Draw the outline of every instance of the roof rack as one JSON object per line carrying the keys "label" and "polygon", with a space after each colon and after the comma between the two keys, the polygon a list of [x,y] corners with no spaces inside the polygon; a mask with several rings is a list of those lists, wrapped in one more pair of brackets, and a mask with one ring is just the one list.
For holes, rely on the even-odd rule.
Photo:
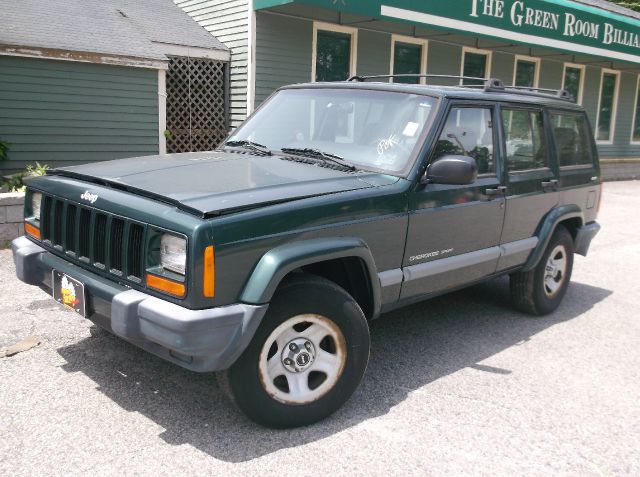
{"label": "roof rack", "polygon": [[480,84],[463,84],[458,86],[469,88],[481,88],[486,92],[507,92],[511,94],[517,94],[541,97],[554,97],[558,99],[570,102],[577,102],[572,94],[565,90],[560,90],[545,88],[518,86],[506,86],[501,79],[493,78],[483,78],[462,76],[450,75],[426,74],[396,74],[392,75],[379,75],[361,76],[357,75],[350,77],[347,81],[354,82],[352,81],[363,82],[375,79],[390,79],[398,77],[405,78],[427,78],[456,79],[461,81],[473,81]]}

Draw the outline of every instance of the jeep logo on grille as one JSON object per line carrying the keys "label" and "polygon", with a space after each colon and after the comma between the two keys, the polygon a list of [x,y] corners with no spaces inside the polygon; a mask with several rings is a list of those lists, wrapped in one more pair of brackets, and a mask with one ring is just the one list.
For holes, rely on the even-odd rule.
{"label": "jeep logo on grille", "polygon": [[87,189],[80,197],[80,198],[89,202],[92,204],[96,202],[98,198],[98,194],[94,194],[90,193]]}

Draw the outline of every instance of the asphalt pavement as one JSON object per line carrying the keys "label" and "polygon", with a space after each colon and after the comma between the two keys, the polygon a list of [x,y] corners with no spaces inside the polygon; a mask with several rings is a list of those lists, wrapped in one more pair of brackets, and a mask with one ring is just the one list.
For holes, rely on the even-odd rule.
{"label": "asphalt pavement", "polygon": [[539,319],[523,315],[510,308],[507,279],[500,279],[389,314],[371,325],[372,345],[370,364],[360,388],[342,410],[319,424],[297,430],[275,431],[261,428],[246,419],[223,395],[214,376],[188,372],[129,345],[55,303],[46,293],[16,280],[9,250],[0,250],[0,351],[28,335],[37,335],[43,342],[36,348],[0,360],[0,475],[272,475],[297,477],[323,475],[577,475],[640,475],[640,182],[605,183],[605,194],[599,220],[603,227],[587,258],[576,257],[573,280],[562,306],[553,314]]}

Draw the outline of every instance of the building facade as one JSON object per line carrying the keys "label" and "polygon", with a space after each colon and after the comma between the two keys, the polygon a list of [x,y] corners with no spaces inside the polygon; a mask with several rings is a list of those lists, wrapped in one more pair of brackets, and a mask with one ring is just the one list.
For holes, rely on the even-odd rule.
{"label": "building facade", "polygon": [[0,0],[4,26],[0,31],[0,140],[9,144],[8,160],[0,162],[0,176],[22,171],[29,165],[38,162],[53,167],[135,156],[213,148],[225,137],[228,127],[225,87],[230,53],[226,47],[169,0],[46,0],[25,0],[19,2]]}
{"label": "building facade", "polygon": [[[173,0],[231,49],[231,125],[236,126],[281,85],[301,82],[343,80],[350,76],[413,73],[502,79],[504,83],[535,88],[566,89],[586,108],[595,132],[601,157],[612,162],[640,161],[640,14],[600,0],[569,1],[527,0],[468,0],[452,2],[430,2],[410,0]],[[459,79],[430,78],[412,81],[458,84]]]}

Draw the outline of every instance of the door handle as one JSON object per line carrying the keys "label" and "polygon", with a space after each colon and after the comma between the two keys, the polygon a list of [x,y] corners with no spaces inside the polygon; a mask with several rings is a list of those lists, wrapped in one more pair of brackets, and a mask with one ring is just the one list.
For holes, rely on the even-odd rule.
{"label": "door handle", "polygon": [[505,186],[499,186],[495,188],[490,188],[485,190],[485,195],[490,199],[497,196],[503,195],[506,193],[507,187]]}
{"label": "door handle", "polygon": [[544,192],[555,191],[558,189],[558,180],[552,179],[554,180],[547,181],[543,181],[541,184]]}

